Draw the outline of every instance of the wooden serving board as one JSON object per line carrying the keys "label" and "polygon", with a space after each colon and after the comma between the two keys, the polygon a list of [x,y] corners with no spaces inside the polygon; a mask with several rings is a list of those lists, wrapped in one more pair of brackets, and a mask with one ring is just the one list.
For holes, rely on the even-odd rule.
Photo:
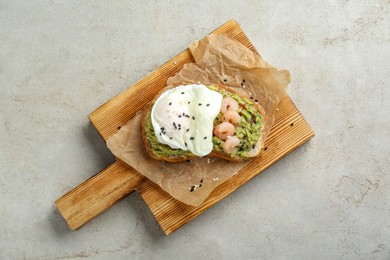
{"label": "wooden serving board", "polygon": [[[194,218],[237,189],[281,158],[310,139],[315,135],[310,127],[289,97],[287,96],[281,100],[277,111],[274,125],[266,141],[260,157],[252,161],[237,174],[216,188],[205,202],[197,207],[187,205],[176,200],[154,183],[123,162],[118,159],[110,166],[84,182],[55,201],[56,206],[68,224],[71,229],[77,229],[107,209],[116,202],[134,191],[138,191],[152,212],[161,227],[167,235],[171,233]],[[188,49],[178,55],[164,64],[149,75],[107,102],[90,114],[89,118],[105,141],[148,103],[165,85],[168,78],[180,70],[184,64],[194,61]],[[211,33],[221,34],[225,33],[243,44],[256,53],[255,49],[235,20],[231,20]]]}

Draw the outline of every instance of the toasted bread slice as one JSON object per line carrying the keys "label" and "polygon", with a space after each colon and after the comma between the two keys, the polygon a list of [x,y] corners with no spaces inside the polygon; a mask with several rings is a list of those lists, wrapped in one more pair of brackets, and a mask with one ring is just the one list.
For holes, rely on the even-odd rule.
{"label": "toasted bread slice", "polygon": [[[207,156],[212,157],[219,157],[231,161],[238,162],[250,159],[259,156],[263,142],[263,130],[267,121],[264,111],[261,106],[249,99],[241,97],[239,94],[232,89],[219,84],[212,84],[207,86],[219,92],[224,96],[234,96],[239,97],[242,102],[238,104],[244,109],[246,105],[250,104],[255,108],[258,113],[261,123],[257,133],[258,137],[257,141],[251,145],[251,147],[245,151],[245,156],[238,154],[228,154],[224,152],[219,145],[215,144],[212,152]],[[154,132],[152,133],[150,129],[152,129],[150,116],[152,108],[154,104],[161,94],[167,90],[177,86],[169,86],[158,93],[154,99],[148,104],[144,111],[142,121],[142,138],[149,156],[157,160],[162,160],[170,162],[179,162],[194,159],[192,158],[198,157],[189,151],[184,151],[180,149],[172,149],[167,145],[159,143],[158,146],[163,146],[166,152],[166,153],[159,151],[153,136]],[[224,141],[215,139],[219,144]],[[214,123],[218,124],[218,119],[215,119]],[[213,137],[213,139],[217,137]]]}

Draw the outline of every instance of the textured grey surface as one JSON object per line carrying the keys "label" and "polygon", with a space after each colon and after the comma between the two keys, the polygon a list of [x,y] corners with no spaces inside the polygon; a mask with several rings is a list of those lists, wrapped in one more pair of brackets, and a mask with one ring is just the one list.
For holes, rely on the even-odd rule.
{"label": "textured grey surface", "polygon": [[[364,1],[335,0],[331,1],[248,1],[180,2],[108,1],[4,1],[0,2],[0,224],[0,259],[122,259],[139,258],[184,259],[390,259],[390,87],[390,2],[382,0]],[[235,18],[265,59],[273,65],[291,70],[292,78],[289,94],[317,134],[314,139],[283,159],[227,198],[166,238],[141,198],[134,193],[79,230],[71,232],[52,204],[55,199],[110,164],[114,159],[86,116],[100,105],[149,73],[182,50],[191,42],[200,38],[231,18]]]}

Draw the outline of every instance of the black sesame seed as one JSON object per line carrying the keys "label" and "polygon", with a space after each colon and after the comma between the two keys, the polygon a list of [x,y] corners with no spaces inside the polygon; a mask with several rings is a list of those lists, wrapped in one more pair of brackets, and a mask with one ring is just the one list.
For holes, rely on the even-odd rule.
{"label": "black sesame seed", "polygon": [[172,105],[172,102],[170,102],[169,105]]}
{"label": "black sesame seed", "polygon": [[251,99],[253,100],[253,97],[251,95],[250,98]]}
{"label": "black sesame seed", "polygon": [[227,79],[222,80],[225,82],[227,82]]}
{"label": "black sesame seed", "polygon": [[207,136],[205,136],[204,139],[207,139]]}
{"label": "black sesame seed", "polygon": [[227,105],[227,109],[229,109],[230,105]]}
{"label": "black sesame seed", "polygon": [[190,101],[188,101],[188,104],[190,104]]}
{"label": "black sesame seed", "polygon": [[244,85],[244,83],[241,83],[242,88]]}
{"label": "black sesame seed", "polygon": [[181,115],[177,116],[180,118],[183,116]]}
{"label": "black sesame seed", "polygon": [[244,84],[246,82],[244,78],[242,81]]}
{"label": "black sesame seed", "polygon": [[161,136],[162,134],[160,131],[159,135]]}
{"label": "black sesame seed", "polygon": [[190,192],[193,192],[195,190],[196,186],[194,184],[192,187],[191,185]]}
{"label": "black sesame seed", "polygon": [[185,117],[189,118],[189,115],[185,115]]}
{"label": "black sesame seed", "polygon": [[201,185],[200,183],[198,187],[202,187],[202,183]]}
{"label": "black sesame seed", "polygon": [[178,124],[178,127],[181,127],[181,124]]}
{"label": "black sesame seed", "polygon": [[190,129],[189,128],[185,131],[188,132]]}
{"label": "black sesame seed", "polygon": [[258,102],[258,99],[255,99],[255,102]]}
{"label": "black sesame seed", "polygon": [[174,138],[170,137],[168,137],[172,140]]}
{"label": "black sesame seed", "polygon": [[183,116],[185,116],[185,113],[182,113]]}
{"label": "black sesame seed", "polygon": [[255,147],[255,145],[252,145],[252,149],[256,148]]}
{"label": "black sesame seed", "polygon": [[187,147],[187,143],[185,143],[186,148]]}
{"label": "black sesame seed", "polygon": [[184,92],[181,92],[181,94],[184,94]]}
{"label": "black sesame seed", "polygon": [[203,179],[202,180],[201,178],[200,183],[203,183]]}
{"label": "black sesame seed", "polygon": [[201,106],[203,104],[200,103],[197,105]]}
{"label": "black sesame seed", "polygon": [[211,105],[209,104],[206,105],[207,107]]}
{"label": "black sesame seed", "polygon": [[191,137],[190,140],[194,140],[194,137]]}
{"label": "black sesame seed", "polygon": [[195,120],[195,118],[196,117],[192,116],[192,119]]}

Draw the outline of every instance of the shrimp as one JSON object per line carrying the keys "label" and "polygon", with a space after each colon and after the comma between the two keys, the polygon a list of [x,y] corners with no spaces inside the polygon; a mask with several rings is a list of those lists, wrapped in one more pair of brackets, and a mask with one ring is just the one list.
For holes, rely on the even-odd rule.
{"label": "shrimp", "polygon": [[235,132],[235,128],[234,125],[228,122],[222,122],[222,123],[216,126],[213,131],[215,136],[223,140],[226,140],[229,136],[233,136]]}
{"label": "shrimp", "polygon": [[238,146],[240,142],[240,139],[236,136],[229,136],[225,142],[223,146],[223,149],[225,153],[230,154],[236,151],[237,150],[236,146]]}
{"label": "shrimp", "polygon": [[224,114],[229,110],[238,111],[236,110],[240,107],[239,106],[237,102],[237,101],[230,97],[226,97],[222,100],[221,109],[222,114]]}
{"label": "shrimp", "polygon": [[222,116],[222,119],[224,122],[228,122],[234,124],[238,124],[240,122],[241,116],[235,111],[229,110]]}

